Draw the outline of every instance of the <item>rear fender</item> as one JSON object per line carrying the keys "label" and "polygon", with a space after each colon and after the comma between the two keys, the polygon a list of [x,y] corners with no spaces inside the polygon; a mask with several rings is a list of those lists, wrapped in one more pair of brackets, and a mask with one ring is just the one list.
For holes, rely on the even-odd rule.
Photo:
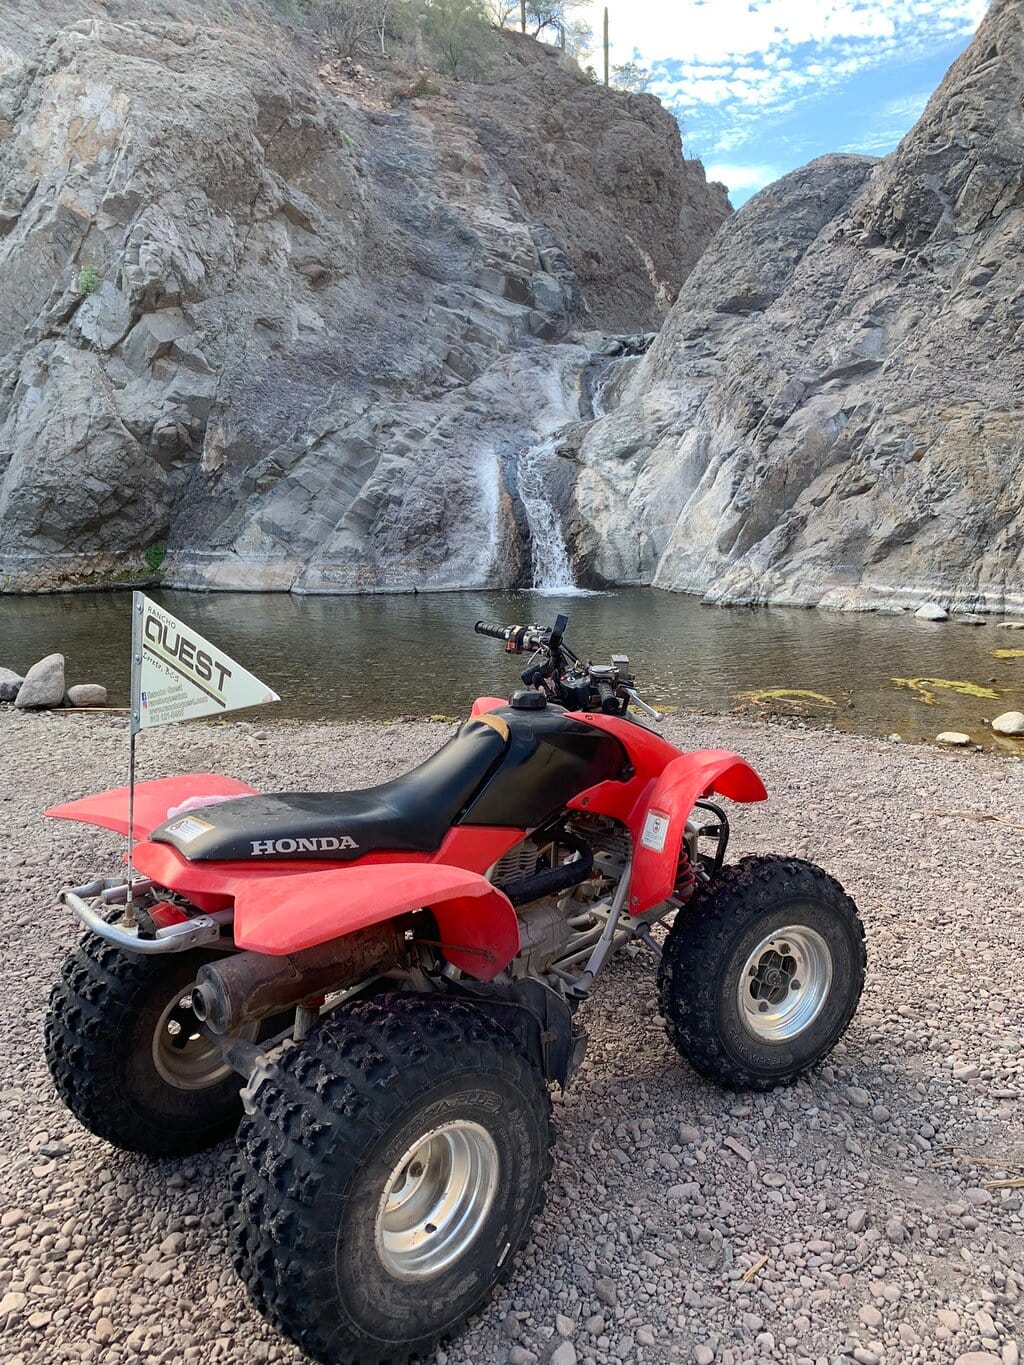
{"label": "rear fender", "polygon": [[706,750],[682,755],[668,764],[651,788],[637,801],[628,821],[634,840],[634,854],[630,894],[630,912],[639,914],[666,900],[672,893],[676,880],[679,855],[686,823],[696,800],[715,793],[742,804],[766,800],[767,793],[761,778],[740,756],[730,751]]}
{"label": "rear fender", "polygon": [[289,954],[336,939],[354,931],[421,908],[430,909],[436,919],[443,952],[448,961],[476,979],[489,982],[509,964],[519,951],[518,920],[509,899],[482,875],[446,864],[390,864],[350,867],[243,881],[237,887],[235,897],[234,936],[237,947],[274,955]]}
{"label": "rear fender", "polygon": [[[144,838],[187,801],[195,808],[204,802],[217,801],[256,794],[255,788],[227,776],[211,774],[191,774],[141,783],[135,785],[134,830],[136,837]],[[104,828],[126,835],[128,831],[128,787],[124,786],[49,808],[45,813],[49,817],[71,820]]]}

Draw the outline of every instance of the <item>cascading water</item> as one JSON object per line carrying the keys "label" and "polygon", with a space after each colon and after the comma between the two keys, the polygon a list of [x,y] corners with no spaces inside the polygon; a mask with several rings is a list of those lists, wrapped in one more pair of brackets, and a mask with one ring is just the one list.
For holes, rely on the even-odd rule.
{"label": "cascading water", "polygon": [[556,438],[552,437],[524,450],[518,461],[517,472],[518,490],[529,528],[532,565],[532,586],[535,590],[551,592],[578,592],[558,515],[551,502],[545,487],[544,463],[554,457]]}
{"label": "cascading water", "polygon": [[610,397],[623,372],[633,368],[641,357],[630,355],[613,358],[607,361],[602,373],[597,376],[593,382],[591,393],[591,405],[594,417],[598,418],[607,414],[611,409]]}
{"label": "cascading water", "polygon": [[[588,590],[576,586],[574,572],[562,528],[562,519],[552,499],[551,489],[568,486],[557,478],[560,463],[556,452],[560,431],[556,432],[522,450],[516,463],[516,483],[529,534],[531,561],[530,587],[535,591],[589,596]],[[586,370],[593,366],[594,376],[590,383],[590,415],[596,418],[605,415],[617,399],[617,380],[624,375],[625,367],[633,367],[640,359],[636,353],[593,360],[573,373],[571,387],[566,381],[566,375],[559,373],[556,382],[549,383],[552,408],[558,410],[563,426],[588,417],[582,398],[587,391]]]}

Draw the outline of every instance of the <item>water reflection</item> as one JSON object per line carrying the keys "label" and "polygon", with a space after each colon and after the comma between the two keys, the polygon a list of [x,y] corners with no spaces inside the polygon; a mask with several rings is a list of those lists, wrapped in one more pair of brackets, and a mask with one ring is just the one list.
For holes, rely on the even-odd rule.
{"label": "water reflection", "polygon": [[[522,665],[504,655],[497,642],[473,635],[475,620],[546,622],[563,606],[570,618],[569,640],[581,657],[607,658],[612,651],[628,653],[646,696],[663,704],[712,710],[729,709],[743,691],[773,687],[811,689],[837,700],[830,718],[842,729],[932,737],[941,729],[959,728],[991,743],[981,718],[1024,706],[1024,660],[994,660],[990,650],[1015,646],[1024,633],[917,621],[912,618],[777,609],[731,610],[702,607],[695,598],[645,589],[632,590],[567,598],[528,592],[469,592],[412,596],[294,597],[283,594],[200,594],[155,591],[153,598],[217,643],[282,694],[283,703],[259,717],[348,718],[462,713],[478,692],[508,694]],[[69,681],[102,681],[115,705],[127,701],[130,618],[128,593],[0,598],[0,664],[22,670],[46,653],[60,649],[67,657]],[[891,682],[893,676],[963,679],[997,688],[995,701],[940,693],[931,707]]]}

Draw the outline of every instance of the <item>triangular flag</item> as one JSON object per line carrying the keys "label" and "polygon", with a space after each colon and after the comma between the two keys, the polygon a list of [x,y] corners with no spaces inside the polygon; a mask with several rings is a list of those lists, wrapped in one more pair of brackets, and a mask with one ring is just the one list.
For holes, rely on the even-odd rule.
{"label": "triangular flag", "polygon": [[131,733],[146,728],[281,700],[277,694],[227,655],[140,592],[133,592]]}

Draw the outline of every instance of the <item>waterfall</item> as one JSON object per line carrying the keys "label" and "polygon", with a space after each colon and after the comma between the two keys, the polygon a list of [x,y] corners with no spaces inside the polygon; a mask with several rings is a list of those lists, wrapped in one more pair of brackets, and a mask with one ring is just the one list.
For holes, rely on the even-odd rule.
{"label": "waterfall", "polygon": [[[516,462],[516,482],[519,499],[525,514],[530,541],[531,569],[529,586],[535,591],[568,595],[589,595],[589,590],[576,586],[573,568],[566,545],[559,508],[552,502],[552,484],[556,501],[568,482],[569,467],[560,471],[556,450],[559,433],[569,424],[587,416],[583,400],[587,390],[587,371],[595,372],[590,391],[590,411],[594,419],[604,415],[615,395],[609,390],[626,365],[634,366],[640,357],[631,353],[597,360],[591,355],[582,366],[575,364],[571,373],[552,373],[543,389],[549,398],[551,415],[558,430],[522,450]],[[562,479],[551,478],[557,471],[562,473]]]}
{"label": "waterfall", "polygon": [[548,496],[545,486],[543,466],[546,460],[554,457],[555,438],[551,437],[524,450],[519,459],[517,469],[519,495],[529,527],[532,564],[532,588],[544,592],[579,592],[575,585],[572,567],[566,547],[560,519]]}
{"label": "waterfall", "polygon": [[607,361],[603,372],[594,379],[591,392],[591,404],[594,418],[600,418],[610,411],[608,404],[608,391],[617,380],[622,369],[627,366],[631,368],[636,365],[640,357],[631,355],[612,358]]}

